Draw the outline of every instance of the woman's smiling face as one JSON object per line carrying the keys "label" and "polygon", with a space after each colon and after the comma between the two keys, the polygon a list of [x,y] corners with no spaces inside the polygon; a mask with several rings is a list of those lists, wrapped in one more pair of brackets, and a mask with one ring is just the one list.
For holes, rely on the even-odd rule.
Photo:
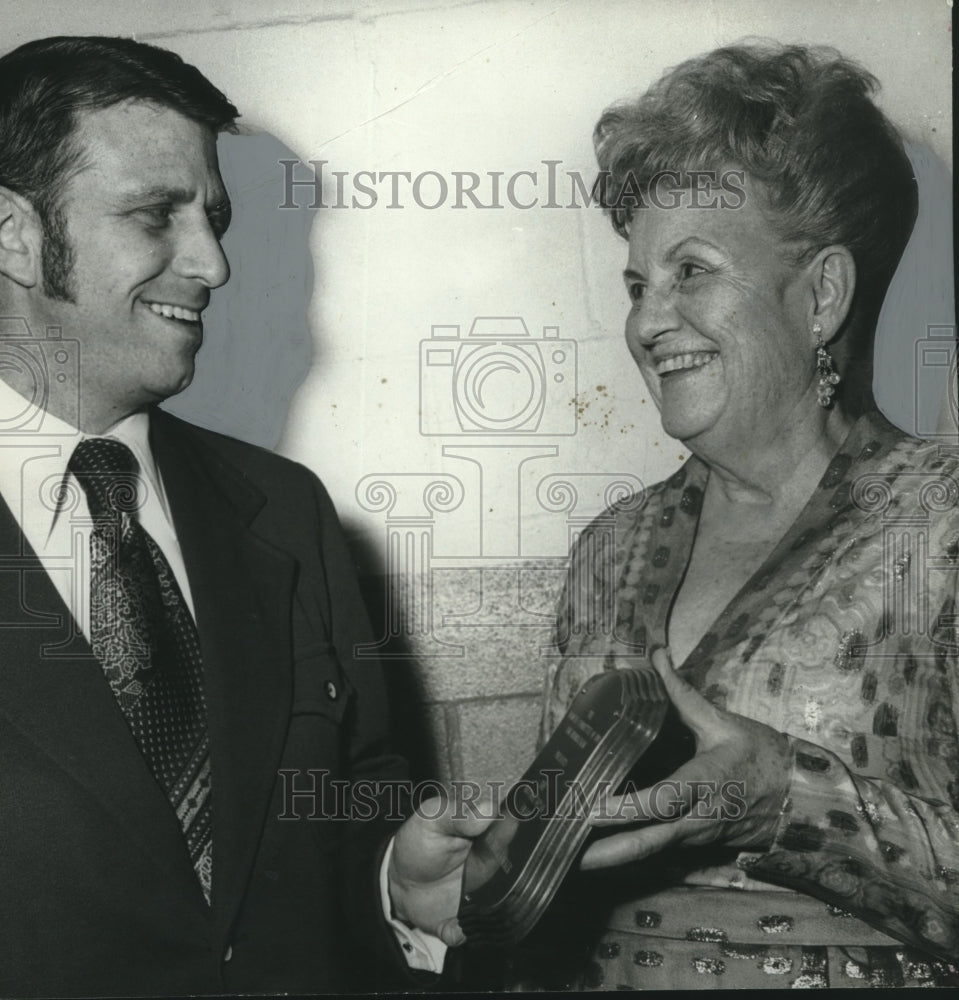
{"label": "woman's smiling face", "polygon": [[624,276],[632,305],[626,324],[626,341],[659,409],[666,433],[690,445],[747,447],[758,436],[774,435],[799,407],[815,406],[815,335],[811,332],[809,286],[802,267],[791,262],[782,241],[760,209],[761,194],[755,184],[747,183],[745,202],[739,207],[691,207],[687,197],[671,208],[646,207],[636,211],[629,228],[629,259]]}

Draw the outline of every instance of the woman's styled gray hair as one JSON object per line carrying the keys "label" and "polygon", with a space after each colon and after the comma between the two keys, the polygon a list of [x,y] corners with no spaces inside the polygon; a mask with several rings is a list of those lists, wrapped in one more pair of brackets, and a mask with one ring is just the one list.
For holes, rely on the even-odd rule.
{"label": "woman's styled gray hair", "polygon": [[878,84],[874,76],[829,47],[788,46],[762,40],[719,49],[674,67],[637,100],[620,103],[606,110],[595,127],[594,140],[600,168],[599,195],[617,231],[626,237],[630,219],[642,202],[630,193],[647,190],[662,172],[739,169],[762,185],[765,204],[782,239],[797,246],[797,263],[829,245],[845,245],[853,255],[857,268],[856,325],[874,323],[887,288],[914,225],[917,201],[913,172],[896,129],[870,99]]}

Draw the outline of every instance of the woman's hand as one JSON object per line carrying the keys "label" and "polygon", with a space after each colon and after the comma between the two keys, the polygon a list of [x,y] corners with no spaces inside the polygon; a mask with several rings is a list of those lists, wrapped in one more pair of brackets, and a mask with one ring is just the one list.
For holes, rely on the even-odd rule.
{"label": "woman's hand", "polygon": [[629,826],[629,830],[597,840],[586,851],[581,862],[584,869],[607,867],[639,860],[673,845],[701,846],[718,842],[741,848],[764,849],[771,845],[788,789],[790,754],[787,736],[761,723],[714,707],[674,671],[668,650],[661,648],[652,653],[652,662],[681,718],[696,737],[696,755],[662,782],[625,796],[608,797],[594,809],[591,821],[595,827]]}

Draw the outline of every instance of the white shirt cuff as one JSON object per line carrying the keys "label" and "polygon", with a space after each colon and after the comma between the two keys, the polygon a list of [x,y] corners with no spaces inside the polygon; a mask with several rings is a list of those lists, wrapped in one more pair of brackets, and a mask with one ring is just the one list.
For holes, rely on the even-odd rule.
{"label": "white shirt cuff", "polygon": [[391,837],[380,870],[380,884],[381,902],[384,914],[395,934],[410,968],[437,973],[442,973],[448,946],[439,938],[418,928],[412,928],[394,918],[389,893],[389,884],[388,869],[393,850],[394,841]]}

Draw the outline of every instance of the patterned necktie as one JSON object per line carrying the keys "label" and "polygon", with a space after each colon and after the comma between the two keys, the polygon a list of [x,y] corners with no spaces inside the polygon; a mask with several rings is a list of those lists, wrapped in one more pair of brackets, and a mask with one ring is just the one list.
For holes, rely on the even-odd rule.
{"label": "patterned necktie", "polygon": [[142,484],[136,459],[126,444],[107,438],[89,438],[79,443],[67,465],[85,492],[94,526],[90,538],[91,568],[90,642],[143,756],[176,812],[206,900],[210,902],[212,863],[211,767],[200,650],[197,629],[167,560],[136,517]]}

